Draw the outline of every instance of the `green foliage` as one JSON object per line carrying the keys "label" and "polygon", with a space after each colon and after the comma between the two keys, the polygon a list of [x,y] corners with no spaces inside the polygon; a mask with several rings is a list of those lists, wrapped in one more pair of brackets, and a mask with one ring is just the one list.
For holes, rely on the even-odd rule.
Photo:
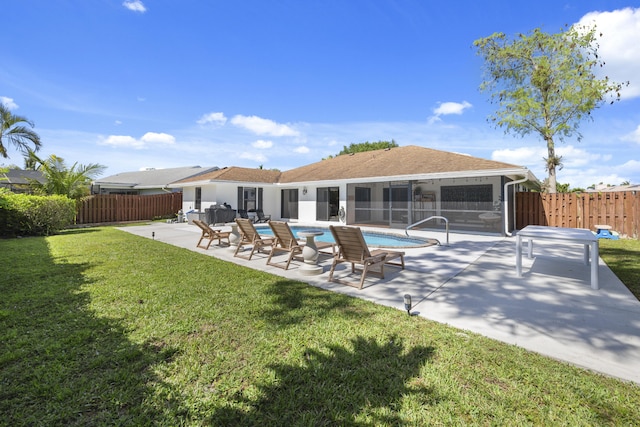
{"label": "green foliage", "polygon": [[601,257],[616,275],[627,287],[632,292],[636,298],[640,300],[640,264],[638,261],[640,258],[640,240],[636,239],[622,239],[616,240],[600,239],[599,244]]}
{"label": "green foliage", "polygon": [[[369,151],[380,150],[382,149],[398,147],[398,145],[393,139],[391,142],[387,141],[368,142],[360,143],[353,143],[348,146],[343,146],[343,150],[339,152],[336,156]],[[326,158],[332,158],[335,156],[329,156]]]}
{"label": "green foliage", "polygon": [[45,160],[39,158],[33,151],[28,150],[28,158],[38,165],[37,170],[41,171],[46,179],[44,184],[34,180],[31,182],[33,190],[41,194],[53,195],[51,194],[63,195],[76,200],[89,195],[91,181],[102,173],[106,167],[102,165],[98,164],[81,165],[76,162],[69,168],[63,159],[52,154]]}
{"label": "green foliage", "polygon": [[69,226],[74,221],[76,213],[76,202],[65,196],[38,196],[22,194],[15,194],[4,190],[0,195],[0,237],[7,237],[37,235],[51,235]]}
{"label": "green foliage", "polygon": [[393,139],[391,142],[387,141],[367,142],[354,144],[356,143],[353,143],[348,146],[350,147],[344,146],[342,151],[340,151],[338,155],[342,155],[347,154],[363,152],[398,147],[398,145]]}
{"label": "green foliage", "polygon": [[590,117],[591,111],[599,107],[609,96],[612,101],[620,99],[620,92],[624,84],[610,82],[608,78],[597,79],[593,69],[604,65],[597,52],[598,48],[596,28],[572,27],[551,35],[535,28],[530,34],[519,34],[511,40],[503,33],[495,33],[488,37],[479,39],[474,42],[477,52],[485,60],[485,79],[479,88],[484,91],[491,91],[491,101],[498,104],[498,110],[488,119],[498,127],[504,128],[505,132],[523,136],[533,133],[540,135],[547,145],[548,155],[544,160],[549,174],[549,192],[556,192],[556,168],[561,166],[562,157],[555,155],[555,138],[561,141],[572,136],[582,139],[578,129],[580,121]]}
{"label": "green foliage", "polygon": [[12,145],[25,153],[30,148],[29,144],[33,145],[35,152],[39,149],[41,145],[40,139],[38,134],[28,127],[24,125],[25,123],[31,127],[35,125],[25,117],[12,114],[8,107],[0,102],[0,156],[4,158],[9,158],[5,144]]}

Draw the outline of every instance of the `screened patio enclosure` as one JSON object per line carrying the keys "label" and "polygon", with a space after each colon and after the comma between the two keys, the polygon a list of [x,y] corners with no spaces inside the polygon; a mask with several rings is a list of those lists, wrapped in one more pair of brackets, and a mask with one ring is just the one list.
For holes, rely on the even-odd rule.
{"label": "screened patio enclosure", "polygon": [[[347,213],[347,222],[352,224],[395,228],[404,228],[432,217],[444,217],[448,219],[450,231],[501,233],[503,228],[502,181],[501,177],[481,177],[468,179],[455,179],[376,182],[372,183],[356,183],[347,185]],[[445,221],[439,218],[433,218],[415,227],[417,229],[444,229]]]}

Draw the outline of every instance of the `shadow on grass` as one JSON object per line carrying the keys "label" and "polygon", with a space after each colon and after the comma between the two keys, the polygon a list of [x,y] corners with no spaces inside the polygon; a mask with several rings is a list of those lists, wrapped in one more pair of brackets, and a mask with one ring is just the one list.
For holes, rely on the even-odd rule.
{"label": "shadow on grass", "polygon": [[[396,336],[369,338],[358,335],[344,340],[344,344],[318,342],[304,348],[300,360],[271,364],[266,367],[272,373],[263,384],[256,384],[257,394],[248,396],[239,391],[230,401],[235,402],[218,409],[206,422],[212,425],[397,425],[406,422],[400,416],[403,399],[409,398],[423,406],[433,404],[441,399],[432,388],[413,378],[419,377],[421,369],[434,354],[433,347],[407,346]],[[348,321],[368,315],[354,298],[311,287],[307,284],[291,280],[280,280],[269,286],[265,293],[271,300],[270,308],[259,314],[268,322],[278,328],[286,329],[310,322],[322,323],[323,319],[341,317]]]}
{"label": "shadow on grass", "polygon": [[[46,238],[34,238],[0,241],[4,267],[0,273],[0,382],[0,425],[136,425],[162,423],[166,416],[148,401],[155,399],[150,385],[161,383],[150,368],[171,359],[176,351],[164,346],[151,343],[140,345],[130,342],[124,329],[117,321],[96,317],[89,307],[89,295],[80,289],[85,283],[84,273],[91,265],[79,263],[54,263],[49,252]],[[165,409],[179,406],[179,402],[166,401]],[[162,383],[164,391],[171,387]]]}
{"label": "shadow on grass", "polygon": [[432,405],[441,399],[431,387],[426,387],[418,381],[412,382],[412,378],[418,376],[421,366],[432,357],[434,349],[427,347],[412,347],[408,352],[400,340],[393,338],[381,343],[374,339],[355,337],[349,347],[329,345],[322,349],[306,349],[304,359],[295,364],[275,364],[268,367],[275,373],[276,380],[266,385],[259,386],[260,399],[253,401],[237,397],[244,408],[227,407],[219,409],[209,422],[216,425],[400,425],[407,421],[400,418],[398,414],[405,398],[409,397],[422,406]]}
{"label": "shadow on grass", "polygon": [[342,316],[353,317],[358,317],[362,315],[361,310],[357,308],[352,297],[331,292],[312,287],[305,283],[291,280],[283,280],[275,282],[265,293],[272,298],[274,308],[263,311],[260,315],[272,324],[278,327],[285,327],[297,324],[309,317],[321,318],[327,316],[334,316],[338,311]]}
{"label": "shadow on grass", "polygon": [[64,235],[74,235],[85,234],[96,233],[100,231],[99,229],[94,227],[92,228],[85,227],[83,228],[70,228],[63,230],[62,230],[57,234]]}

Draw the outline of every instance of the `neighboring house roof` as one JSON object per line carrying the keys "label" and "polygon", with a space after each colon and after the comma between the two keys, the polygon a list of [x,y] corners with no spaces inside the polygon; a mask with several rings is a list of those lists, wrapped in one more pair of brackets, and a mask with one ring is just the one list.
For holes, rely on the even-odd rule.
{"label": "neighboring house roof", "polygon": [[4,173],[0,173],[0,183],[10,184],[15,185],[19,185],[21,184],[26,185],[31,184],[32,180],[35,180],[41,183],[45,183],[46,179],[42,173],[42,172],[34,170],[10,169]]}
{"label": "neighboring house roof", "polygon": [[179,181],[174,186],[187,183],[206,183],[215,181],[240,182],[245,182],[266,183],[270,184],[277,183],[282,173],[276,170],[269,170],[253,168],[233,167],[227,167]]}
{"label": "neighboring house roof", "polygon": [[283,172],[279,182],[284,183],[388,177],[395,177],[415,175],[438,174],[445,176],[455,174],[459,176],[462,172],[481,171],[489,172],[510,170],[514,172],[526,169],[521,166],[454,153],[416,146],[405,146],[379,150],[362,152],[346,155],[341,155],[305,166]]}
{"label": "neighboring house roof", "polygon": [[589,188],[584,191],[588,192],[612,192],[635,191],[640,191],[640,185],[636,184],[626,184],[624,185],[597,185],[593,188]]}
{"label": "neighboring house roof", "polygon": [[196,176],[218,169],[217,167],[204,168],[199,166],[159,169],[151,169],[133,172],[125,172],[106,177],[95,181],[93,184],[105,188],[125,188],[140,189],[163,188],[174,182],[187,178]]}

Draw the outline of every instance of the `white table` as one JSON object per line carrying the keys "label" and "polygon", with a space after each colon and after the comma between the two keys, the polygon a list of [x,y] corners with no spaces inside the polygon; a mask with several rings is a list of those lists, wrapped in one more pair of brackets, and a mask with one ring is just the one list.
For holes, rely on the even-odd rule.
{"label": "white table", "polygon": [[[518,277],[522,277],[522,238],[528,238],[528,258],[533,258],[533,240],[548,240],[566,243],[573,243],[584,245],[583,260],[586,266],[591,264],[591,288],[595,290],[599,289],[598,271],[599,259],[599,251],[598,238],[590,230],[584,229],[567,228],[540,226],[527,226],[516,234],[516,269]],[[591,251],[591,262],[589,255]]]}

